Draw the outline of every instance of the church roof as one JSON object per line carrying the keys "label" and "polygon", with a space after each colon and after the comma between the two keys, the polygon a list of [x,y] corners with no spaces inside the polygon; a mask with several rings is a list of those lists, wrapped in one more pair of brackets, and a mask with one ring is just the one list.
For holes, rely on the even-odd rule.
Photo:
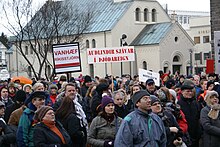
{"label": "church roof", "polygon": [[146,45],[159,44],[161,41],[170,30],[172,26],[172,23],[170,22],[166,22],[164,23],[150,24],[145,26],[144,28],[139,34],[133,41],[130,45],[135,46]]}

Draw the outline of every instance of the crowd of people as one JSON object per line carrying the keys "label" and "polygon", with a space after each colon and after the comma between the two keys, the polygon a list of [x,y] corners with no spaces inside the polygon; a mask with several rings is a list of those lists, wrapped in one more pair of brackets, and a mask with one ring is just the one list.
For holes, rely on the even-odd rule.
{"label": "crowd of people", "polygon": [[178,71],[173,75],[159,71],[160,77],[160,86],[156,86],[154,79],[149,78],[144,82],[140,82],[137,74],[133,78],[129,75],[124,75],[120,77],[107,76],[102,78],[97,76],[93,78],[88,75],[68,79],[64,74],[59,77],[55,77],[53,81],[47,81],[43,79],[37,81],[33,80],[32,84],[28,84],[22,83],[18,80],[14,81],[1,81],[0,86],[0,146],[3,147],[217,147],[220,143],[220,116],[219,112],[220,108],[219,102],[220,86],[219,80],[217,74],[187,75],[180,75]]}

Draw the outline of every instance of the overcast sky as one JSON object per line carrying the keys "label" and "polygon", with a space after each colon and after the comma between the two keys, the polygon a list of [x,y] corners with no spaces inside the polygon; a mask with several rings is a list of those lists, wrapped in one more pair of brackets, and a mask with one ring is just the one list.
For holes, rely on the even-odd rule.
{"label": "overcast sky", "polygon": [[[210,0],[158,0],[158,1],[163,7],[166,4],[168,4],[168,9],[171,10],[180,10],[197,11],[210,11]],[[0,33],[3,32],[8,35],[10,35],[10,33],[1,25],[5,23],[4,17],[0,16]],[[36,4],[34,5],[39,8],[39,6],[43,4],[46,0],[34,0],[32,1]],[[3,3],[9,1],[7,0],[0,0],[0,11],[2,7],[1,6]]]}

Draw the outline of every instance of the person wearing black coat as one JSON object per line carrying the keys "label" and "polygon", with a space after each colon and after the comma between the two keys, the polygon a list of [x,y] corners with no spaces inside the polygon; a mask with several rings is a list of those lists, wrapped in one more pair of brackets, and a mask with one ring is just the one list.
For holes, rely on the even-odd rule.
{"label": "person wearing black coat", "polygon": [[71,138],[73,145],[73,147],[84,147],[86,146],[87,134],[86,126],[82,123],[82,119],[78,116],[75,110],[75,106],[73,100],[72,100],[68,97],[64,97],[64,98],[60,106],[57,110],[56,113],[56,117],[62,124],[67,131]]}
{"label": "person wearing black coat", "polygon": [[101,103],[104,92],[107,96],[109,91],[109,84],[105,83],[101,83],[97,85],[96,89],[96,93],[93,97],[92,100],[91,107],[93,118],[95,118],[102,109],[101,108]]}
{"label": "person wearing black coat", "polygon": [[19,108],[23,105],[25,100],[26,100],[26,93],[22,90],[18,90],[15,95],[15,102],[7,107],[6,108],[4,118],[5,122],[7,123],[10,117],[11,113],[15,110]]}
{"label": "person wearing black coat", "polygon": [[34,139],[34,145],[37,147],[72,147],[72,143],[70,137],[66,131],[58,121],[55,121],[55,115],[53,111],[52,107],[48,106],[43,106],[35,113],[34,120],[40,122],[35,126],[34,131],[33,137]]}
{"label": "person wearing black coat", "polygon": [[183,84],[181,88],[181,94],[180,99],[178,102],[178,103],[180,106],[183,113],[185,114],[186,120],[188,124],[188,130],[189,134],[192,144],[190,147],[198,147],[199,145],[199,140],[201,137],[201,127],[199,121],[200,115],[200,111],[199,106],[195,99],[193,97],[193,88],[195,88],[191,85],[189,85]]}

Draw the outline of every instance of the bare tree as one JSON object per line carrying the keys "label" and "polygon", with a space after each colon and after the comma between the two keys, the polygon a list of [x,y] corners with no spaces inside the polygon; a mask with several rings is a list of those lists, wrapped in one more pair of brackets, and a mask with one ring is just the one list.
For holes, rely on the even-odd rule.
{"label": "bare tree", "polygon": [[[36,79],[40,79],[44,71],[47,80],[53,76],[54,72],[50,75],[47,74],[48,66],[53,67],[51,61],[49,61],[48,57],[51,56],[52,48],[52,44],[63,43],[67,43],[76,41],[79,41],[85,31],[87,31],[92,22],[92,17],[95,9],[88,6],[83,13],[79,9],[72,7],[68,1],[55,1],[49,0],[39,9],[35,12],[32,6],[32,0],[11,0],[11,3],[8,3],[8,5],[3,7],[4,14],[8,21],[9,26],[6,26],[7,28],[15,37],[13,41],[19,54],[24,58],[34,75]],[[16,22],[16,26],[12,23],[8,13],[8,8],[11,8],[14,19]],[[27,50],[26,46],[30,48],[31,55],[27,56]],[[39,65],[38,69],[33,65]]]}

